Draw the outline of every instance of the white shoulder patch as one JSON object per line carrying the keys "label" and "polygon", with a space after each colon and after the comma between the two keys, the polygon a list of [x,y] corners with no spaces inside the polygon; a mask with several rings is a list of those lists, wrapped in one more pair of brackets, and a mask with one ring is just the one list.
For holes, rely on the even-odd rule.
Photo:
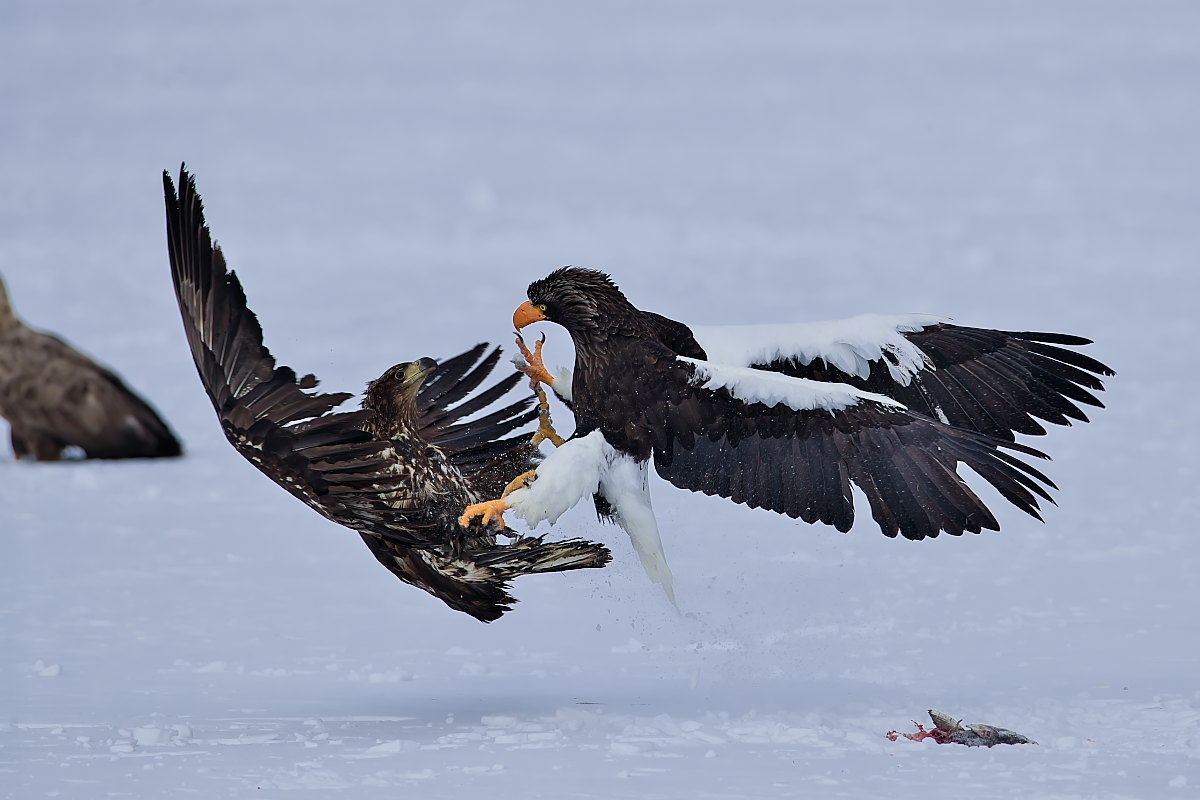
{"label": "white shoulder patch", "polygon": [[834,411],[854,406],[865,400],[901,409],[903,405],[884,395],[859,390],[846,384],[796,378],[769,371],[713,363],[680,356],[678,360],[692,364],[695,368],[694,385],[711,390],[726,389],[733,397],[748,403],[761,403],[769,407],[783,404],[795,411],[821,409]]}
{"label": "white shoulder patch", "polygon": [[571,402],[573,397],[573,370],[568,367],[558,367],[554,374],[554,383],[550,386],[556,394],[567,402]]}
{"label": "white shoulder patch", "polygon": [[743,367],[789,358],[806,365],[819,359],[854,377],[865,378],[869,375],[871,362],[882,360],[886,363],[892,378],[906,386],[914,374],[931,367],[925,354],[902,335],[940,323],[948,322],[947,318],[923,314],[891,315],[868,314],[845,319],[821,322],[735,326],[709,326],[693,327],[693,334],[712,362]]}

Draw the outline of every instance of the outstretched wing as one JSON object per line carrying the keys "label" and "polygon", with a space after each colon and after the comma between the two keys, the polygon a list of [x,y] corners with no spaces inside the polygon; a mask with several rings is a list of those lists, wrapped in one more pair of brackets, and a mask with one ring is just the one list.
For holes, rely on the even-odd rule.
{"label": "outstretched wing", "polygon": [[418,418],[416,424],[420,436],[431,444],[440,448],[480,497],[498,496],[512,478],[533,468],[540,459],[538,448],[532,443],[530,434],[508,436],[516,429],[534,420],[538,410],[531,408],[532,398],[525,398],[479,417],[471,418],[505,396],[522,378],[521,373],[511,373],[489,387],[473,395],[498,363],[502,351],[497,347],[485,356],[488,345],[482,342],[470,350],[440,363],[417,393]]}
{"label": "outstretched wing", "polygon": [[873,517],[885,535],[917,539],[1000,528],[995,517],[957,473],[960,462],[978,473],[1018,508],[1040,519],[1038,499],[1052,500],[1044,487],[1054,487],[1048,477],[1005,450],[1045,458],[1038,450],[956,428],[911,412],[891,399],[849,386],[799,379],[665,354],[647,370],[659,386],[638,388],[659,399],[647,405],[626,430],[649,439],[658,473],[678,487],[722,497],[848,531],[854,520],[851,484],[857,485],[868,498]]}
{"label": "outstretched wing", "polygon": [[412,547],[434,546],[436,526],[420,509],[400,515],[384,497],[409,492],[409,475],[397,468],[391,443],[374,439],[366,430],[368,411],[330,412],[353,395],[346,393],[327,394],[310,391],[319,383],[313,375],[298,377],[290,367],[276,365],[275,359],[263,344],[261,326],[250,308],[237,275],[227,269],[221,250],[212,243],[192,177],[183,171],[178,198],[169,176],[164,172],[168,242],[172,276],[188,342],[203,384],[229,442],[264,474],[332,521]]}
{"label": "outstretched wing", "polygon": [[[203,384],[230,443],[264,474],[327,518],[358,531],[376,558],[397,577],[434,595],[448,605],[486,622],[499,618],[513,603],[506,581],[524,574],[604,566],[611,556],[603,546],[579,540],[546,542],[538,538],[521,538],[497,545],[494,532],[481,529],[464,532],[457,524],[460,502],[449,517],[442,505],[422,500],[429,495],[464,491],[453,475],[417,459],[402,459],[393,442],[372,437],[369,410],[338,412],[332,410],[353,395],[315,393],[316,378],[277,364],[262,342],[262,331],[235,274],[227,269],[221,250],[212,243],[192,177],[183,170],[179,195],[164,171],[168,242],[172,275],[188,341]],[[527,436],[496,440],[531,419],[527,399],[477,419],[459,422],[497,400],[516,382],[508,379],[468,399],[495,365],[497,351],[477,363],[486,344],[441,363],[419,392],[418,434],[431,446],[440,448],[467,477],[488,474],[489,458],[519,466],[531,462]]]}
{"label": "outstretched wing", "polygon": [[1061,424],[1088,420],[1080,405],[1104,407],[1094,393],[1104,390],[1100,377],[1115,374],[1108,366],[1071,348],[1091,344],[1090,339],[1055,333],[1002,331],[958,326],[928,315],[865,315],[844,320],[808,324],[694,328],[695,335],[709,361],[773,371],[794,377],[846,383],[860,389],[890,396],[914,411],[952,425],[1013,442],[1015,433],[1039,435],[1047,432],[1039,421]]}

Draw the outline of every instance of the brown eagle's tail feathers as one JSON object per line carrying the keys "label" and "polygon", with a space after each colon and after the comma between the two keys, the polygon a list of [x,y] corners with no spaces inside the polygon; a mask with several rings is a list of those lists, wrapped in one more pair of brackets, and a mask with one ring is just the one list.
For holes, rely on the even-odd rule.
{"label": "brown eagle's tail feathers", "polygon": [[473,561],[480,569],[490,572],[496,579],[507,580],[527,574],[555,572],[589,568],[601,568],[610,562],[612,557],[610,552],[604,545],[581,539],[574,539],[562,541],[545,541],[539,537],[523,537],[496,549],[475,555]]}
{"label": "brown eagle's tail feathers", "polygon": [[502,580],[490,578],[460,559],[449,559],[435,552],[396,546],[375,536],[360,533],[362,539],[380,563],[402,581],[422,589],[443,601],[447,606],[484,622],[494,621],[507,612],[516,601],[507,591],[508,587]]}
{"label": "brown eagle's tail feathers", "polygon": [[467,614],[482,622],[489,623],[498,619],[511,609],[517,600],[508,593],[509,586],[502,582],[492,582],[482,583],[476,582],[454,581],[452,590],[436,595],[450,608]]}
{"label": "brown eagle's tail feathers", "polygon": [[589,568],[601,568],[611,560],[611,553],[602,545],[581,539],[547,542],[539,538],[523,537],[492,549],[465,554],[447,563],[439,564],[440,578],[449,591],[435,592],[447,605],[485,622],[491,622],[510,610],[516,599],[508,594],[509,581],[524,575]]}
{"label": "brown eagle's tail feathers", "polygon": [[603,545],[578,539],[559,542],[546,542],[538,538],[521,538],[511,543],[451,556],[436,551],[396,546],[376,536],[360,534],[379,562],[401,580],[422,589],[440,599],[448,606],[485,622],[495,621],[517,602],[508,592],[508,581],[521,575],[605,566],[611,559],[611,554]]}

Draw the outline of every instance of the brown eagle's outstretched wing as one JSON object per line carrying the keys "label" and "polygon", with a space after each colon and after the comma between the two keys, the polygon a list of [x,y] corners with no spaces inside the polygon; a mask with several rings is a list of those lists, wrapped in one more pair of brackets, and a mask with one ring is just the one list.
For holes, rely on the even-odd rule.
{"label": "brown eagle's outstretched wing", "polygon": [[374,440],[365,430],[367,410],[329,413],[353,394],[347,393],[326,394],[310,391],[319,383],[311,374],[299,378],[290,367],[279,366],[263,344],[260,324],[248,305],[237,275],[227,269],[221,249],[213,246],[192,177],[182,172],[179,197],[165,172],[168,244],[173,279],[188,342],[202,381],[230,444],[266,475],[332,521],[410,546],[431,546],[428,520],[399,518],[381,494],[405,490],[405,479],[391,467],[389,442]]}
{"label": "brown eagle's outstretched wing", "polygon": [[415,425],[421,437],[442,450],[469,483],[473,491],[482,496],[489,496],[502,490],[515,476],[534,468],[540,452],[528,434],[507,436],[511,431],[537,418],[537,410],[530,408],[530,399],[524,399],[472,420],[467,417],[486,409],[505,395],[523,379],[519,372],[510,373],[488,388],[471,396],[498,363],[501,352],[497,347],[485,356],[487,345],[481,343],[470,350],[439,363],[436,371],[417,393],[418,418]]}
{"label": "brown eagle's outstretched wing", "polygon": [[403,580],[434,594],[452,607],[486,621],[498,618],[513,601],[504,582],[521,574],[603,566],[611,557],[603,546],[584,541],[551,542],[525,537],[501,546],[487,529],[464,530],[457,524],[457,510],[421,502],[422,489],[457,491],[487,472],[491,463],[529,464],[528,437],[501,438],[532,418],[527,399],[475,420],[458,421],[496,401],[515,384],[514,375],[468,399],[496,364],[498,350],[479,361],[486,344],[440,364],[418,394],[417,430],[430,447],[439,448],[455,467],[447,473],[413,458],[401,458],[393,441],[371,435],[371,409],[335,413],[334,408],[353,395],[313,392],[317,379],[278,365],[263,344],[262,331],[236,275],[227,269],[221,249],[213,245],[192,176],[181,170],[179,194],[164,171],[168,245],[172,276],[188,342],[203,384],[229,442],[264,474],[327,518],[358,531],[381,563]]}

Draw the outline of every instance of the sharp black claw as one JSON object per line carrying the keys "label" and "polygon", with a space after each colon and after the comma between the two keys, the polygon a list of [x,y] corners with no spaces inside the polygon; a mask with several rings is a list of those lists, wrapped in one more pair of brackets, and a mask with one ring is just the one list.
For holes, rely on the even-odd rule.
{"label": "sharp black claw", "polygon": [[543,345],[546,340],[546,335],[544,331],[540,333],[539,342]]}

